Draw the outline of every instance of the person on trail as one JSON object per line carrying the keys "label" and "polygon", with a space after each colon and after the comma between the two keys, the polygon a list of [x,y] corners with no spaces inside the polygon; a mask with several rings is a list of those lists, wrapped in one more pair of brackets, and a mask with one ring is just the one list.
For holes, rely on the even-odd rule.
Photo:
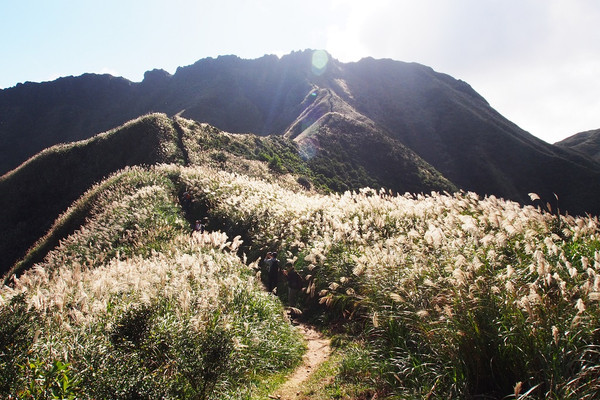
{"label": "person on trail", "polygon": [[286,268],[283,273],[287,279],[288,283],[288,305],[291,307],[295,307],[297,302],[298,294],[301,289],[303,285],[304,280],[302,276],[296,271],[292,263],[288,262]]}
{"label": "person on trail", "polygon": [[[273,261],[273,257],[271,252],[267,252],[263,262],[265,266],[264,272],[265,270],[267,277],[271,267],[271,265]],[[268,278],[267,280],[267,286],[268,284]]]}
{"label": "person on trail", "polygon": [[268,263],[268,291],[273,293],[273,290],[277,288],[278,283],[279,271],[279,260],[277,259],[277,255],[276,251],[271,253],[271,258]]}
{"label": "person on trail", "polygon": [[272,254],[271,252],[267,252],[265,257],[264,261],[263,261],[266,266],[266,270],[268,271],[273,260]]}
{"label": "person on trail", "polygon": [[186,211],[189,207],[191,203],[192,197],[190,193],[187,190],[183,193],[182,198],[182,204],[185,210],[186,208]]}
{"label": "person on trail", "polygon": [[206,225],[200,220],[196,220],[195,224],[194,229],[196,232],[204,233]]}

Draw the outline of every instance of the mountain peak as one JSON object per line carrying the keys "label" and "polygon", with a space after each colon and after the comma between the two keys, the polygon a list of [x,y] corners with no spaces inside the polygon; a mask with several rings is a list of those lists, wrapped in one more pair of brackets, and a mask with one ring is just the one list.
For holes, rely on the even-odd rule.
{"label": "mountain peak", "polygon": [[152,69],[154,70],[144,72],[143,84],[152,84],[150,85],[160,84],[169,80],[173,76],[166,71],[162,69]]}

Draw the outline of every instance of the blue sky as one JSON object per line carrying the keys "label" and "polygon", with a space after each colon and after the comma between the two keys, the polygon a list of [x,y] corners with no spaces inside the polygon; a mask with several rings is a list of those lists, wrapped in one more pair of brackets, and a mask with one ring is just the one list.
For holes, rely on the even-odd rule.
{"label": "blue sky", "polygon": [[82,0],[1,0],[0,10],[0,88],[7,88],[26,81],[40,82],[88,72],[108,73],[139,82],[147,70],[161,68],[173,73],[178,66],[189,65],[202,58],[231,54],[246,58],[256,58],[266,54],[281,55],[308,48],[325,49],[335,58],[344,62],[355,61],[367,56],[421,63],[469,83],[501,113],[522,128],[551,143],[581,131],[600,128],[600,30],[596,27],[600,18],[600,2],[593,0],[291,0],[248,1],[244,0],[105,0],[101,2]]}

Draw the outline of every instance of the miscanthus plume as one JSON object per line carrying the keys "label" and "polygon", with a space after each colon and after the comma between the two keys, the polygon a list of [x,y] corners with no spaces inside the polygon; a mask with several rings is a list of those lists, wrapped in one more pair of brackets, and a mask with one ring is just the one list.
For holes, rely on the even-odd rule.
{"label": "miscanthus plume", "polygon": [[[156,299],[169,299],[173,316],[201,333],[219,315],[217,326],[237,332],[232,341],[240,353],[262,341],[266,332],[252,327],[248,321],[264,324],[271,317],[247,317],[245,325],[231,312],[232,306],[262,303],[259,283],[251,271],[266,250],[278,250],[282,262],[293,262],[307,280],[301,301],[306,309],[346,326],[373,351],[370,356],[378,371],[364,376],[375,385],[387,387],[384,392],[416,397],[525,396],[532,398],[593,398],[599,388],[598,327],[600,292],[600,247],[598,218],[558,215],[491,196],[483,198],[473,193],[401,195],[366,188],[360,191],[326,195],[295,188],[288,178],[284,186],[272,181],[201,167],[160,166],[149,171],[135,170],[128,174],[151,174],[159,178],[141,188],[124,187],[119,195],[108,195],[81,230],[66,239],[40,264],[1,292],[3,304],[23,292],[28,306],[47,316],[47,328],[61,326],[66,336],[94,330],[93,325],[105,324],[109,332],[124,321],[108,315],[125,315],[144,306],[157,307]],[[176,191],[184,189],[191,193],[195,209],[204,211],[217,229],[212,233],[189,238],[177,201]],[[35,346],[56,357],[67,349],[56,340],[40,339]]]}
{"label": "miscanthus plume", "polygon": [[208,175],[195,171],[185,175],[186,184],[196,189],[196,195],[204,199],[216,215],[224,215],[235,225],[247,227],[255,246],[263,249],[278,248],[287,259],[295,262],[309,279],[306,296],[316,296],[319,304],[327,306],[329,315],[368,324],[377,338],[375,345],[391,385],[426,395],[435,390],[457,396],[485,394],[513,393],[516,384],[532,397],[558,396],[575,398],[597,393],[596,378],[598,363],[594,355],[597,346],[600,252],[598,218],[554,215],[531,206],[525,206],[491,196],[483,198],[471,193],[416,195],[398,195],[370,189],[326,196],[282,189],[276,185],[238,175]]}

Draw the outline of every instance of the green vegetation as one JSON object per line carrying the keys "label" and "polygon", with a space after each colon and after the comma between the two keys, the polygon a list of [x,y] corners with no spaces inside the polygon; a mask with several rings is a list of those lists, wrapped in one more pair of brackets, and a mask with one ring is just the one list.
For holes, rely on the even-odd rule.
{"label": "green vegetation", "polygon": [[13,394],[20,398],[171,398],[175,399],[242,398],[251,394],[250,388],[260,386],[264,376],[287,370],[298,362],[303,346],[298,335],[284,318],[281,304],[272,296],[264,293],[252,270],[238,258],[237,251],[241,242],[217,231],[190,238],[188,225],[176,200],[175,171],[134,169],[123,171],[90,191],[80,202],[90,202],[84,208],[89,210],[84,225],[62,241],[34,268],[27,271],[1,292],[0,320],[2,344],[0,361],[3,395]]}
{"label": "green vegetation", "polygon": [[[229,158],[233,161],[229,164],[244,163],[244,161],[253,160],[266,162],[270,171],[276,174],[290,173],[307,177],[314,175],[311,169],[300,156],[295,143],[280,136],[261,137],[249,134],[237,135],[225,133],[211,126],[178,118],[178,123],[185,129],[184,144],[190,151],[192,164],[199,165],[212,165],[227,169],[237,166],[226,165]],[[210,155],[207,159],[206,154]]]}
{"label": "green vegetation", "polygon": [[[285,315],[286,283],[281,281],[276,296],[263,292],[260,260],[266,251],[277,250],[282,264],[291,261],[307,280],[298,302],[304,317],[331,333],[336,352],[301,394],[306,398],[448,398],[593,399],[599,391],[600,224],[597,218],[559,215],[493,197],[481,198],[472,193],[395,196],[384,190],[367,189],[330,195],[307,190],[307,172],[285,139],[241,138],[182,120],[183,142],[205,147],[189,150],[190,166],[173,163],[158,166],[126,168],[90,188],[57,221],[0,290],[0,394],[17,398],[206,399],[263,399],[300,360],[304,345]],[[207,232],[191,232],[190,222],[207,216]],[[185,190],[193,196],[188,205],[180,201]],[[304,179],[281,171],[300,171]]]}
{"label": "green vegetation", "polygon": [[370,348],[366,347],[364,342],[355,342],[353,343],[341,343],[337,346],[333,355],[315,372],[304,386],[301,392],[301,399],[323,400],[336,399],[359,399],[384,398],[388,397],[389,393],[378,380],[376,370],[377,366],[374,362]]}

